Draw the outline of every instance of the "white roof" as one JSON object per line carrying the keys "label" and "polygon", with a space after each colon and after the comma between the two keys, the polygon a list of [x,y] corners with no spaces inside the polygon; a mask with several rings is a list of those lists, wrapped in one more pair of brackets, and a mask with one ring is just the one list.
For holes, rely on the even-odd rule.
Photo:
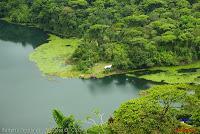
{"label": "white roof", "polygon": [[105,69],[112,68],[112,65],[108,65],[103,68]]}

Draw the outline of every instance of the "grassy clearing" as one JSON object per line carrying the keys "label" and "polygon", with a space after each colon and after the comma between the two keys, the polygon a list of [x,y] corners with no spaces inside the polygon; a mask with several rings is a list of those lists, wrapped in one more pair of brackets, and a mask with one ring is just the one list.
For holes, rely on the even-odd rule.
{"label": "grassy clearing", "polygon": [[[138,77],[158,82],[164,82],[173,84],[174,83],[195,83],[199,84],[200,82],[200,69],[199,70],[200,66],[200,62],[195,62],[195,63],[187,65],[182,66],[164,67],[155,67],[147,70],[153,71],[158,70],[162,70],[163,72],[152,74],[142,75]],[[198,69],[196,71],[197,72],[178,72],[179,70],[184,69],[190,69],[193,68],[197,68]],[[127,74],[130,76],[136,76],[133,71],[133,74]]]}
{"label": "grassy clearing", "polygon": [[[50,35],[49,42],[45,44],[42,45],[36,49],[35,50],[30,56],[30,60],[35,62],[40,69],[44,74],[52,75],[56,75],[54,74],[57,73],[61,72],[65,70],[69,70],[70,68],[70,66],[66,65],[68,59],[74,51],[79,43],[81,41],[78,39],[62,39],[56,36]],[[67,45],[72,45],[69,47],[65,46]]]}
{"label": "grassy clearing", "polygon": [[120,72],[106,72],[105,74],[104,67],[105,66],[110,64],[108,63],[100,63],[96,64],[93,68],[89,69],[86,73],[76,70],[76,66],[71,63],[70,59],[73,53],[77,47],[81,42],[81,39],[72,38],[70,39],[65,39],[52,35],[50,35],[49,40],[49,42],[42,45],[37,48],[34,52],[30,54],[30,60],[36,63],[39,68],[43,74],[51,76],[56,76],[64,78],[79,78],[77,77],[89,78],[92,76],[94,76],[98,78],[118,73],[122,73]]}

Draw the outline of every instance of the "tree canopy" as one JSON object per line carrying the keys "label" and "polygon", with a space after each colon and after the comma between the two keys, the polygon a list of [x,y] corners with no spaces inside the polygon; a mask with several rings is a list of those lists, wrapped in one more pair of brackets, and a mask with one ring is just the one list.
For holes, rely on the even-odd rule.
{"label": "tree canopy", "polygon": [[[16,23],[26,23],[39,26],[41,28],[59,35],[69,37],[79,37],[84,39],[84,41],[77,50],[72,58],[76,63],[79,69],[86,69],[92,66],[96,63],[103,61],[111,62],[116,69],[128,69],[167,65],[176,65],[189,63],[200,59],[199,47],[200,29],[200,0],[58,0],[9,0],[0,1],[0,17],[5,17]],[[85,55],[83,59],[75,60],[81,57],[78,55]],[[91,46],[92,51],[88,51],[88,46]],[[112,52],[108,52],[111,48],[116,49]],[[114,52],[115,51],[122,53],[120,54]],[[94,56],[92,60],[90,56]],[[121,61],[118,63],[115,61]]]}
{"label": "tree canopy", "polygon": [[180,121],[184,118],[188,118],[187,124],[193,125],[193,127],[199,127],[199,115],[197,115],[197,111],[198,113],[200,109],[199,92],[199,86],[195,86],[179,84],[180,85],[168,85],[156,86],[144,92],[144,96],[140,98],[131,100],[126,103],[122,104],[120,108],[114,113],[114,123],[111,124],[111,126],[116,133],[134,134],[153,133],[158,133],[171,134],[176,133],[176,130],[180,128],[185,127]]}

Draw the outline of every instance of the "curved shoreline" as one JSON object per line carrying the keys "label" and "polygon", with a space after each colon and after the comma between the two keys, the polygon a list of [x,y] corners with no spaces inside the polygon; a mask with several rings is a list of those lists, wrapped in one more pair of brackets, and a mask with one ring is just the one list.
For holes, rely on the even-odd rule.
{"label": "curved shoreline", "polygon": [[[81,39],[75,38],[61,38],[57,36],[53,35],[49,35],[49,42],[42,45],[35,49],[35,51],[29,55],[30,60],[36,63],[42,73],[50,76],[54,76],[64,78],[80,78],[84,79],[93,78],[101,78],[117,74],[125,74],[129,76],[141,78],[157,82],[162,82],[171,84],[176,83],[199,83],[200,81],[199,79],[200,75],[200,61],[195,62],[191,64],[179,66],[161,67],[154,67],[145,69],[141,69],[122,71],[116,70],[118,71],[111,71],[105,72],[104,68],[105,66],[111,64],[109,63],[104,63],[106,62],[97,63],[94,67],[90,68],[86,73],[77,70],[75,64],[71,63],[70,59],[73,53],[81,41]],[[194,72],[178,72],[179,70],[183,69],[193,69],[191,68],[196,68],[198,69]],[[137,74],[138,70],[140,72],[144,71],[144,74],[139,76]],[[147,73],[151,71],[157,72],[155,73]],[[161,72],[158,71],[160,70]]]}

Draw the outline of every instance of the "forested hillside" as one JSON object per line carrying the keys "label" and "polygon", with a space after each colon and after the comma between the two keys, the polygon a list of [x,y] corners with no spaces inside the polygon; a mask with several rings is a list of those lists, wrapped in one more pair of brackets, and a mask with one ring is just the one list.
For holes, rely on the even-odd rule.
{"label": "forested hillside", "polygon": [[128,69],[146,67],[168,65],[175,65],[186,64],[196,60],[200,59],[200,0],[14,0],[1,0],[0,5],[0,16],[16,23],[25,23],[38,26],[43,29],[67,37],[77,37],[85,39],[80,45],[73,55],[72,59],[76,62],[80,70],[85,70],[88,68],[101,61],[110,62],[118,69]]}

